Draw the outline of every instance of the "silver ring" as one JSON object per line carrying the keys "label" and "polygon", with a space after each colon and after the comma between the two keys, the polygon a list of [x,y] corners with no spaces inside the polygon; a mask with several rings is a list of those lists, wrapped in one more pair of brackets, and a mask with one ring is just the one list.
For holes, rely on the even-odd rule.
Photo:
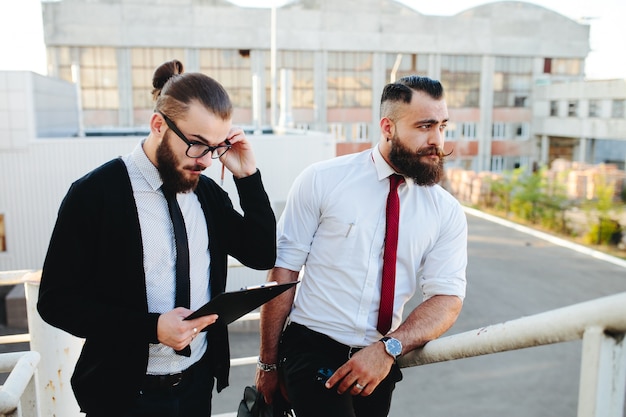
{"label": "silver ring", "polygon": [[355,382],[355,387],[360,390],[363,390],[365,387],[361,385],[357,382],[356,384]]}

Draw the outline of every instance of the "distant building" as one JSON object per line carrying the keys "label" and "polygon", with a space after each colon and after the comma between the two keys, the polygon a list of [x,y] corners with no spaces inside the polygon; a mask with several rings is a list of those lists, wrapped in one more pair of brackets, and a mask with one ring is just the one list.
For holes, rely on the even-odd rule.
{"label": "distant building", "polygon": [[550,162],[560,158],[571,161],[585,162],[593,164],[602,163],[613,164],[625,171],[626,149],[626,79],[614,80],[584,81],[537,86],[533,108],[534,115],[532,128],[534,135],[540,138],[542,154],[540,160]]}
{"label": "distant building", "polygon": [[152,109],[150,78],[155,67],[165,61],[176,57],[185,63],[188,70],[205,72],[223,83],[236,103],[235,122],[259,126],[282,124],[332,133],[338,141],[369,144],[378,140],[379,95],[386,83],[407,74],[418,74],[440,79],[445,87],[452,122],[447,133],[448,149],[454,148],[452,164],[468,169],[497,171],[542,161],[541,146],[532,130],[534,91],[535,85],[584,79],[584,61],[589,51],[589,27],[537,5],[507,0],[472,8],[453,16],[427,16],[392,0],[299,0],[277,9],[241,8],[223,0],[185,0],[151,3],[135,0],[66,0],[43,3],[44,29],[50,75],[76,81],[80,86],[85,129],[136,127],[145,124]]}

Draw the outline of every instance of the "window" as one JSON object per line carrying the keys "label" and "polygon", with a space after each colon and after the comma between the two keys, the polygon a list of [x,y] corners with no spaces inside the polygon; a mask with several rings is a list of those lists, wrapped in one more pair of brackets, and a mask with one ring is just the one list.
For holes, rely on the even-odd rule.
{"label": "window", "polygon": [[[280,69],[287,69],[291,70],[292,89],[291,104],[292,108],[310,109],[314,109],[314,54],[307,51],[278,51],[277,58],[277,77],[278,81],[277,90],[277,97],[281,96],[280,73]],[[266,54],[266,92],[267,106],[270,107],[271,95],[271,69],[270,54]]]}
{"label": "window", "polygon": [[79,74],[80,79],[82,106],[84,110],[117,110],[119,106],[118,81],[118,68],[115,48],[97,47],[74,48],[66,47],[50,47],[48,51],[48,59],[50,63],[55,63],[58,72],[56,75],[60,78],[70,82],[76,82],[72,70],[73,64],[77,64],[81,67]]}
{"label": "window", "polygon": [[600,104],[599,100],[589,100],[588,116],[591,117],[600,117]]}
{"label": "window", "polygon": [[568,104],[568,116],[571,117],[576,117],[578,114],[578,102],[576,101],[569,101]]}
{"label": "window", "polygon": [[550,103],[550,116],[554,117],[559,115],[558,113],[559,105],[558,101],[554,100],[551,100]]}
{"label": "window", "polygon": [[115,48],[97,47],[93,48],[81,48],[80,59],[80,78],[82,94],[82,101],[83,109],[89,110],[94,109],[119,109],[118,80],[118,69]]}
{"label": "window", "polygon": [[7,248],[6,247],[6,234],[5,223],[4,214],[0,214],[0,252],[6,252]]}
{"label": "window", "polygon": [[225,89],[228,93],[234,107],[245,108],[252,108],[252,75],[250,55],[250,50],[224,49],[201,49],[199,52],[199,64],[200,72],[208,75],[218,81]]}
{"label": "window", "polygon": [[328,59],[327,88],[327,104],[328,108],[365,108],[370,109],[372,102],[372,54],[368,53],[348,52],[328,52]]}
{"label": "window", "polygon": [[469,122],[471,123],[461,123],[461,135],[463,138],[470,139],[474,139],[476,138],[476,134],[477,124],[475,123]]}
{"label": "window", "polygon": [[501,122],[497,122],[492,125],[492,137],[495,139],[502,139],[506,138],[506,124]]}
{"label": "window", "polygon": [[529,139],[529,124],[525,122],[523,123],[518,123],[513,125],[513,127],[515,135],[515,139],[520,140],[525,140]]}
{"label": "window", "polygon": [[622,118],[626,117],[625,111],[626,109],[626,100],[621,99],[623,100],[613,100],[612,102],[611,117],[614,118]]}
{"label": "window", "polygon": [[415,75],[426,76],[428,73],[428,61],[427,56],[423,56],[415,54],[386,54],[386,82],[392,82],[408,75]]}
{"label": "window", "polygon": [[526,107],[532,90],[532,58],[506,57],[496,57],[494,76],[494,107]]}
{"label": "window", "polygon": [[560,75],[577,76],[582,75],[582,71],[583,65],[584,60],[580,59],[554,58],[544,58],[544,73],[547,74]]}
{"label": "window", "polygon": [[477,56],[453,55],[443,55],[441,61],[441,81],[446,90],[446,100],[449,108],[479,107],[480,80],[481,66],[481,58]]}
{"label": "window", "polygon": [[458,136],[458,131],[456,127],[456,124],[452,123],[449,123],[447,127],[444,132],[445,132],[445,140],[450,140],[452,141],[457,140]]}

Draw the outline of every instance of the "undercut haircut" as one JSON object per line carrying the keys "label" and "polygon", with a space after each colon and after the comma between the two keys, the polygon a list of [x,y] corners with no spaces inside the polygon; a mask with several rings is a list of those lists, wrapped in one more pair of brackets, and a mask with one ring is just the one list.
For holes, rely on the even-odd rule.
{"label": "undercut haircut", "polygon": [[387,84],[384,88],[381,98],[380,111],[381,117],[387,117],[391,119],[395,119],[397,108],[396,103],[402,103],[408,104],[412,101],[413,91],[423,92],[435,100],[441,100],[444,96],[444,90],[441,82],[424,76],[410,75],[401,78],[395,82]]}

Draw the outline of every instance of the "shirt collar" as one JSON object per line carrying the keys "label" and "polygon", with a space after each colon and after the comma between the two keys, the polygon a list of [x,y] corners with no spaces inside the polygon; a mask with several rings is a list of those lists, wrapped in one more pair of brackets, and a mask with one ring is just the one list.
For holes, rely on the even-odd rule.
{"label": "shirt collar", "polygon": [[163,182],[158,170],[150,160],[143,149],[143,145],[146,139],[143,139],[135,148],[131,154],[131,158],[148,184],[156,191],[162,186]]}
{"label": "shirt collar", "polygon": [[[388,178],[390,175],[394,174],[403,175],[398,173],[386,162],[381,153],[378,144],[372,150],[372,159],[374,163],[377,173],[378,180],[381,181]],[[405,176],[405,184],[412,186],[414,185],[412,179],[408,179]]]}

